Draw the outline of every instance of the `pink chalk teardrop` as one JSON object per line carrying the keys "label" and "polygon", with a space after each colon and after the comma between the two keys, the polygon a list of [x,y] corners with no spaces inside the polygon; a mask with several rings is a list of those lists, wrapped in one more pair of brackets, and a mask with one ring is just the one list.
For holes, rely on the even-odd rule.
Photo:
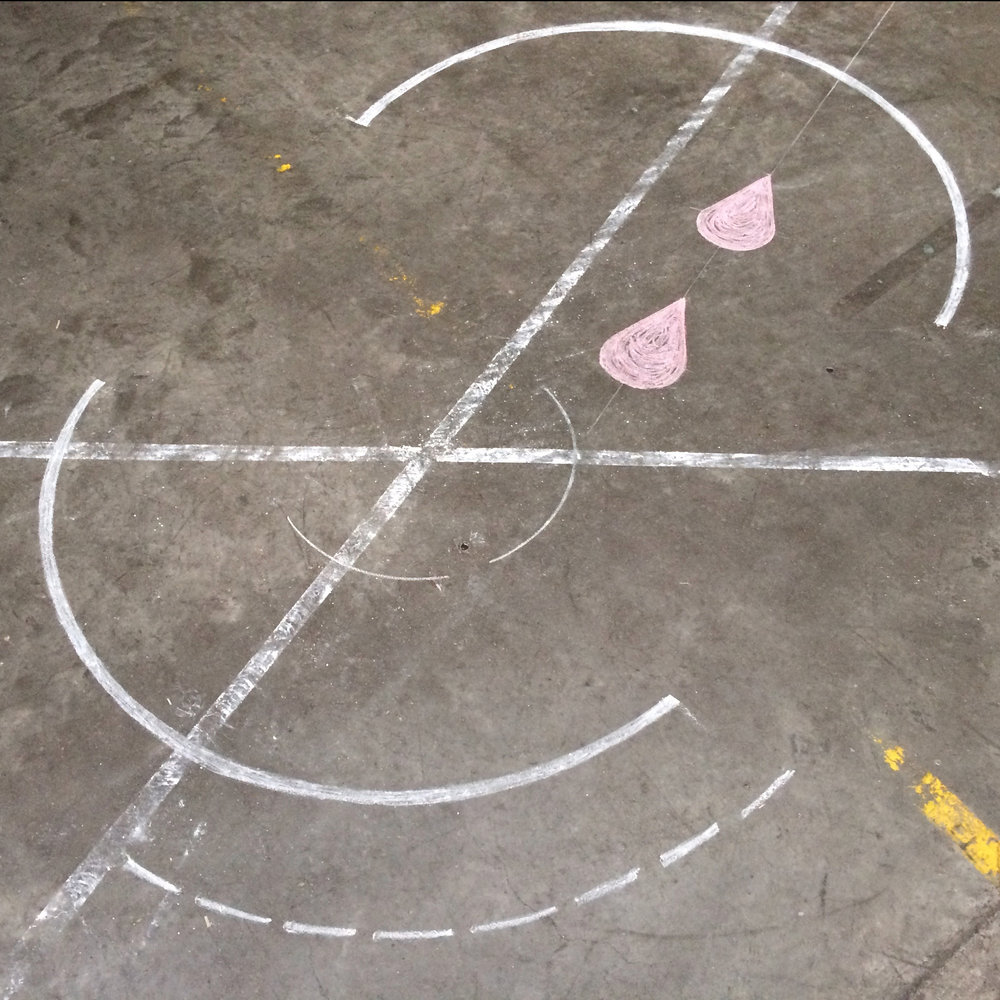
{"label": "pink chalk teardrop", "polygon": [[599,357],[600,363],[606,372],[618,381],[633,388],[646,389],[664,388],[676,382],[684,372],[687,363],[685,313],[686,300],[682,298],[613,335],[602,346]]}
{"label": "pink chalk teardrop", "polygon": [[770,175],[765,175],[752,183],[701,211],[697,216],[696,225],[699,232],[706,240],[721,248],[737,251],[753,250],[764,246],[771,241],[775,234],[775,222],[772,187]]}

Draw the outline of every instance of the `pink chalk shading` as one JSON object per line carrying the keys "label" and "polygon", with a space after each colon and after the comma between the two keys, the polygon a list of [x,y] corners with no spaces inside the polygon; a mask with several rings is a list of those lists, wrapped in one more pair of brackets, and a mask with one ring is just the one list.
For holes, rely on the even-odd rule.
{"label": "pink chalk shading", "polygon": [[684,372],[687,364],[685,314],[686,299],[680,298],[664,308],[629,326],[610,337],[602,346],[599,357],[600,363],[606,372],[618,381],[633,388],[644,389],[664,388],[676,382]]}
{"label": "pink chalk shading", "polygon": [[701,211],[697,216],[696,225],[699,232],[706,240],[721,248],[737,251],[753,250],[764,246],[771,241],[775,234],[775,222],[772,187],[770,175],[765,175],[752,183]]}

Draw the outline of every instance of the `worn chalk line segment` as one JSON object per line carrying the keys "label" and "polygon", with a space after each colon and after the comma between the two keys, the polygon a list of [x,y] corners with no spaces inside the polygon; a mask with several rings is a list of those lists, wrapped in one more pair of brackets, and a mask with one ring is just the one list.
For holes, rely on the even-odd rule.
{"label": "worn chalk line segment", "polygon": [[[469,929],[470,935],[516,928],[540,921],[560,911],[556,904],[518,916],[472,925]],[[605,881],[573,897],[578,906],[588,904],[626,888],[637,882],[642,868],[634,867],[624,874]],[[669,867],[712,839],[720,832],[719,823],[714,823],[700,833],[681,842],[659,856],[663,868]],[[281,923],[282,930],[292,935],[309,935],[333,938],[353,937],[358,933],[358,928],[306,923],[286,920]],[[372,940],[413,941],[455,936],[453,928],[433,930],[404,929],[372,931]],[[196,904],[220,914],[261,924],[270,924],[272,919],[200,895],[195,897]],[[794,770],[787,770],[773,780],[766,790],[740,811],[742,821],[759,809],[794,776]],[[178,895],[182,889],[145,868],[126,855],[122,870]]]}
{"label": "worn chalk line segment", "polygon": [[[793,48],[769,40],[764,30],[755,36],[711,27],[656,21],[602,21],[553,26],[508,35],[473,47],[451,56],[412,76],[385,94],[357,117],[349,117],[350,121],[366,127],[392,103],[412,89],[444,70],[497,49],[531,40],[571,34],[619,32],[670,34],[717,40],[743,46],[743,50],[764,51],[785,57],[819,70],[870,100],[906,131],[933,164],[946,189],[954,217],[955,239],[955,264],[947,298],[935,319],[936,326],[947,327],[960,304],[968,280],[971,262],[969,225],[963,198],[954,172],[946,160],[912,119],[866,84],[833,65]],[[781,11],[779,23],[785,19],[794,5],[781,5],[772,14],[772,18]],[[717,89],[724,95],[728,81],[720,81],[720,86],[707,94],[706,99]]]}
{"label": "worn chalk line segment", "polygon": [[[188,735],[185,750],[192,751],[200,740],[212,739],[346,573],[342,565],[353,565],[428,471],[432,462],[428,450],[446,450],[463,426],[481,406],[486,397],[529,344],[660,177],[708,119],[723,97],[756,57],[755,37],[746,35],[748,42],[726,67],[717,84],[709,90],[696,110],[671,138],[656,161],[649,166],[537,306],[435,429],[418,455],[408,458],[407,464],[336,553],[338,561],[328,563],[233,681],[199,720]],[[29,944],[40,949],[42,932],[57,936],[91,896],[111,868],[122,863],[124,847],[136,829],[144,829],[191,765],[190,757],[175,750],[59,888],[18,942],[4,1000],[9,1000],[24,983],[23,963]],[[49,538],[60,457],[49,461],[45,474],[53,481],[50,496],[43,489],[38,506],[41,535],[47,508]],[[794,3],[779,4],[762,25],[761,36],[768,36],[778,29],[794,7]],[[57,441],[65,453],[77,420],[91,397],[84,395]],[[95,382],[87,393],[94,394],[101,386]]]}
{"label": "worn chalk line segment", "polygon": [[127,872],[146,882],[171,894],[179,894],[182,889],[139,864],[130,855],[125,855],[123,869]]}
{"label": "worn chalk line segment", "polygon": [[272,923],[272,918],[237,908],[204,896],[196,896],[195,902],[198,906],[222,915],[259,924],[266,925]]}
{"label": "worn chalk line segment", "polygon": [[[436,463],[463,464],[561,465],[618,467],[736,469],[790,471],[943,473],[989,477],[1000,477],[1000,463],[954,456],[840,455],[818,454],[811,451],[770,453],[671,451],[659,450],[599,450],[519,447],[468,448],[454,447],[433,457]],[[157,444],[111,445],[82,442],[70,444],[63,461],[86,461],[338,463],[408,461],[410,449],[389,447],[319,448],[226,446],[218,444],[161,445]],[[48,441],[20,442],[0,441],[0,458],[50,460],[55,444]]]}
{"label": "worn chalk line segment", "polygon": [[741,818],[745,819],[752,813],[759,809],[781,788],[794,776],[795,771],[791,769],[785,771],[779,776],[756,798],[741,811]]}
{"label": "worn chalk line segment", "polygon": [[292,921],[284,921],[281,928],[287,933],[295,935],[307,935],[342,938],[355,936],[358,928],[350,927],[340,927],[328,925],[319,925],[303,923]]}
{"label": "worn chalk line segment", "polygon": [[693,851],[715,837],[720,831],[719,823],[712,823],[709,827],[698,834],[679,844],[660,855],[661,864],[665,869],[685,857]]}
{"label": "worn chalk line segment", "polygon": [[581,905],[592,902],[609,894],[623,889],[638,880],[641,869],[636,867],[622,875],[604,882],[573,898],[576,904]]}

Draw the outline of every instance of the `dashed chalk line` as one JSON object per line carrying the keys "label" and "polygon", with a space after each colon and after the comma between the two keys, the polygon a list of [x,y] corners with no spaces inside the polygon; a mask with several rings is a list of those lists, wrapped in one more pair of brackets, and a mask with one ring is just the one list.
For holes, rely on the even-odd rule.
{"label": "dashed chalk line", "polygon": [[[516,928],[538,922],[559,912],[557,904],[513,917],[475,924],[467,930],[472,935]],[[637,866],[623,874],[605,881],[573,897],[573,902],[578,906],[589,904],[624,889],[638,881],[642,869]],[[713,823],[700,833],[677,844],[660,855],[662,868],[670,867],[713,839],[720,831],[719,823]],[[379,929],[371,932],[372,941],[416,941],[456,937],[454,928],[436,929]],[[285,920],[279,925],[287,934],[339,938],[355,937],[359,932],[357,927],[316,924]],[[197,894],[194,902],[199,906],[225,916],[260,924],[272,924],[272,918],[235,907]],[[179,895],[183,890],[139,864],[127,855],[121,867],[125,872]],[[794,770],[786,770],[773,781],[761,795],[740,811],[742,821],[759,809],[795,776]]]}

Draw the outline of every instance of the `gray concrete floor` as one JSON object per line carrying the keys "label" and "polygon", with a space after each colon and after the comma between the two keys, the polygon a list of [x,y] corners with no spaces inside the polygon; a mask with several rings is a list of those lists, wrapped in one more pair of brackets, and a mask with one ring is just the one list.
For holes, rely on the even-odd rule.
{"label": "gray concrete floor", "polygon": [[[997,473],[1000,469],[998,16],[990,3],[621,3],[4,4],[0,9],[0,200],[2,602],[0,987],[16,998],[770,998],[1000,998],[997,873],[1000,790]],[[689,370],[672,388],[620,389],[597,362],[607,336],[686,294]],[[447,69],[402,96],[366,127],[350,120],[409,76],[471,46],[524,30],[608,19],[661,21],[771,38],[794,54],[670,31],[573,34],[525,40]],[[699,210],[772,170],[778,235],[754,253],[713,252],[693,224]],[[967,247],[943,176],[951,171],[971,228],[971,273],[940,322]],[[919,127],[924,146],[890,112],[797,53],[848,71]],[[627,218],[616,207],[658,157],[664,170]],[[71,413],[95,378],[105,382],[71,427]],[[621,221],[605,247],[591,242],[608,217]],[[308,548],[288,519],[337,562]]]}

